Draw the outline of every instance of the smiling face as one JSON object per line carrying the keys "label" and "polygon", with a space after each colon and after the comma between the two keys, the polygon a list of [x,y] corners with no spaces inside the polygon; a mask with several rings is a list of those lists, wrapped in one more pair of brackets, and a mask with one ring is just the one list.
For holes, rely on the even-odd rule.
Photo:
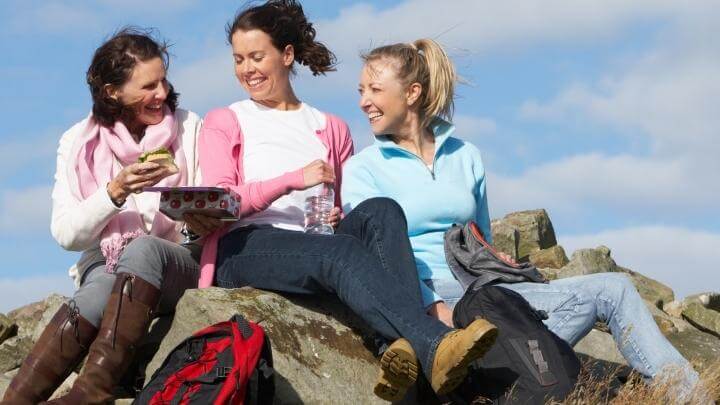
{"label": "smiling face", "polygon": [[273,44],[270,36],[261,30],[254,29],[248,31],[238,30],[232,36],[232,46],[236,76],[245,90],[253,100],[259,103],[285,101],[292,95],[289,78],[292,64],[294,59],[294,51],[291,45],[286,46],[283,51],[278,50]]}
{"label": "smiling face", "polygon": [[130,106],[133,112],[132,122],[125,123],[128,128],[142,128],[160,123],[164,117],[163,106],[168,95],[168,84],[166,80],[166,70],[162,59],[158,57],[145,61],[138,61],[135,66],[129,79],[119,88],[109,86],[107,90],[112,98],[119,100],[124,106]]}
{"label": "smiling face", "polygon": [[397,76],[395,67],[389,59],[378,59],[367,62],[361,72],[359,87],[360,98],[359,105],[361,109],[367,116],[374,135],[398,135],[408,123],[411,114],[418,114],[411,108],[417,97]]}

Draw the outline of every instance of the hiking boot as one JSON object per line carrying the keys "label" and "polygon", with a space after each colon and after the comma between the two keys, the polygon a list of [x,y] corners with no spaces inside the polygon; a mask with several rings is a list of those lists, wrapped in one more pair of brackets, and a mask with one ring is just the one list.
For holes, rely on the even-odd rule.
{"label": "hiking boot", "polygon": [[441,340],[436,349],[431,372],[431,386],[438,395],[445,395],[457,387],[466,377],[470,363],[482,357],[493,345],[498,335],[498,330],[493,324],[483,319],[477,319],[464,329],[456,330],[449,333]]}
{"label": "hiking boot", "polygon": [[405,395],[409,387],[413,385],[417,378],[419,366],[415,353],[408,340],[401,338],[393,342],[383,354],[380,361],[381,368],[379,377],[374,389],[374,394],[385,400],[392,402],[402,399]]}
{"label": "hiking boot", "polygon": [[48,399],[78,365],[85,355],[90,345],[97,333],[97,328],[79,314],[80,313],[72,300],[70,304],[63,304],[43,331],[40,337],[24,360],[17,375],[13,378],[5,393],[1,404],[36,404]]}

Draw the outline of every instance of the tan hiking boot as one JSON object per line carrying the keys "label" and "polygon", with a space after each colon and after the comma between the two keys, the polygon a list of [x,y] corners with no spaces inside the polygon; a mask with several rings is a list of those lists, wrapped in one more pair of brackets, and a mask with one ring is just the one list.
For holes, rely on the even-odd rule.
{"label": "tan hiking boot", "polygon": [[380,361],[381,367],[380,374],[374,389],[374,394],[385,400],[392,402],[401,400],[405,395],[409,387],[413,385],[417,378],[419,366],[415,352],[408,341],[404,338],[400,338],[393,342],[383,354]]}
{"label": "tan hiking boot", "polygon": [[437,347],[433,362],[431,382],[432,387],[437,394],[442,395],[446,394],[454,389],[463,381],[467,374],[469,363],[483,356],[493,345],[498,335],[498,330],[493,324],[483,319],[477,319],[465,328],[448,333],[440,342]]}

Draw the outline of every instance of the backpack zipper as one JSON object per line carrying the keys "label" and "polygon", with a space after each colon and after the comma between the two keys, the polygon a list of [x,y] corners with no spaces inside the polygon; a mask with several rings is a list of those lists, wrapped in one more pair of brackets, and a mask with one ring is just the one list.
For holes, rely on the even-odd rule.
{"label": "backpack zipper", "polygon": [[490,251],[490,252],[495,258],[512,267],[518,269],[519,269],[521,265],[512,263],[502,258],[494,248],[494,247],[489,244],[483,237],[476,223],[471,221],[470,225],[470,229],[472,234],[478,242],[482,244],[486,248]]}

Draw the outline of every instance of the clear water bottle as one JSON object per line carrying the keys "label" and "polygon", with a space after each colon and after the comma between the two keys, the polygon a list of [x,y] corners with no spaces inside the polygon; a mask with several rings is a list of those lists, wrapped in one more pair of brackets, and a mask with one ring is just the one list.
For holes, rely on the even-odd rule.
{"label": "clear water bottle", "polygon": [[305,232],[312,234],[333,234],[334,230],[330,223],[330,215],[334,205],[334,191],[332,187],[324,184],[320,184],[310,189],[312,193],[305,201]]}

